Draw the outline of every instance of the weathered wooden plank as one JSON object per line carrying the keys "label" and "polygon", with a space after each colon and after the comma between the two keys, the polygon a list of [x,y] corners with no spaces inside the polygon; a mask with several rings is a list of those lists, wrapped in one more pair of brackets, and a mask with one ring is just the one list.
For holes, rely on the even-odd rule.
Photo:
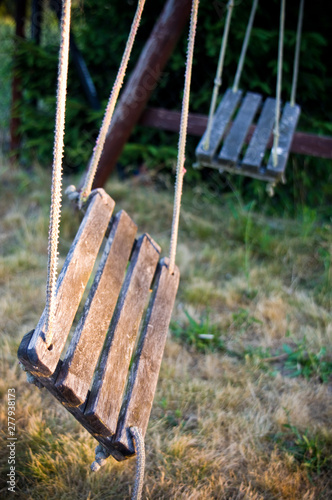
{"label": "weathered wooden plank", "polygon": [[262,99],[262,97],[258,94],[248,92],[245,97],[228,134],[225,139],[221,152],[219,153],[218,160],[221,164],[224,162],[234,164],[237,162],[243,145],[251,124],[254,118]]}
{"label": "weathered wooden plank", "polygon": [[225,93],[220,103],[213,119],[209,145],[208,149],[205,149],[206,137],[206,131],[204,134],[196,149],[196,156],[198,161],[211,161],[215,155],[225,133],[228,125],[239,103],[242,96],[242,91],[233,92],[233,89],[228,89]]}
{"label": "weathered wooden plank", "polygon": [[[78,407],[71,407],[68,403],[63,395],[55,386],[55,381],[61,368],[62,362],[60,359],[55,371],[52,376],[48,377],[39,376],[38,373],[32,373],[39,382],[66,408],[87,431],[101,444],[102,444],[109,454],[113,456],[117,461],[122,461],[128,458],[128,456],[123,455],[120,451],[115,448],[110,438],[100,435],[85,418],[84,411],[85,403]],[[19,347],[18,355],[21,362],[27,360],[27,355],[26,350],[34,331],[34,329],[24,336]]]}
{"label": "weathered wooden plank", "polygon": [[291,106],[290,102],[285,105],[280,123],[280,134],[277,152],[278,161],[276,166],[273,165],[273,149],[271,153],[266,170],[267,174],[277,178],[282,176],[285,170],[293,138],[300,114],[300,107],[297,105]]}
{"label": "weathered wooden plank", "polygon": [[271,136],[275,119],[275,99],[267,98],[264,103],[263,108],[256,127],[248,148],[246,152],[241,165],[242,169],[246,168],[254,170],[258,170],[261,166],[267,147],[268,142]]}
{"label": "weathered wooden plank", "polygon": [[125,395],[120,414],[114,445],[122,453],[126,454],[135,452],[129,431],[130,427],[135,426],[139,428],[143,436],[145,435],[153,402],[170,320],[178,287],[180,274],[177,267],[172,276],[168,270],[168,259],[163,259],[160,263],[154,285],[153,292],[145,318],[144,325],[131,368]]}
{"label": "weathered wooden plank", "polygon": [[131,253],[137,230],[137,226],[125,212],[121,211],[115,217],[95,278],[85,305],[84,310],[69,346],[56,382],[56,387],[66,398],[68,402],[75,406],[81,405],[85,400],[92,381],[93,375],[103,344],[118,298],[128,262]]}
{"label": "weathered wooden plank", "polygon": [[138,241],[132,257],[113,317],[103,350],[99,366],[96,373],[86,408],[85,415],[95,429],[105,436],[115,433],[128,371],[131,358],[143,311],[147,301],[150,287],[159,257],[160,249],[156,243],[147,235],[143,235]]}
{"label": "weathered wooden plank", "polygon": [[57,300],[54,327],[54,333],[52,345],[48,350],[45,341],[44,327],[45,323],[45,310],[33,334],[27,350],[27,356],[35,372],[45,376],[50,376],[55,370],[71,327],[85,288],[91,273],[100,247],[107,229],[115,203],[101,188],[92,192],[87,211],[68,254],[62,270],[57,281],[56,302]]}
{"label": "weathered wooden plank", "polygon": [[258,170],[254,170],[245,166],[243,168],[241,164],[235,164],[237,165],[231,164],[224,163],[226,164],[221,165],[215,161],[206,166],[218,170],[219,173],[223,172],[227,172],[232,174],[244,176],[268,182],[275,182],[276,178],[266,173],[266,168],[262,168]]}

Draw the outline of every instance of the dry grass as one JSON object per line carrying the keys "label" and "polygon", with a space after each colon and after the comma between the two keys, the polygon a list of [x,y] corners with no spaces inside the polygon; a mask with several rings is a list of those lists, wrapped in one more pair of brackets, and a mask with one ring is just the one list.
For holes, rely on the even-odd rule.
{"label": "dry grass", "polygon": [[[181,341],[169,336],[146,441],[147,459],[144,499],[188,499],[267,500],[271,499],[307,500],[332,498],[332,483],[329,472],[332,450],[332,378],[323,383],[317,370],[307,378],[300,376],[291,379],[284,362],[265,362],[264,358],[279,355],[285,342],[295,350],[301,342],[308,353],[317,353],[322,347],[326,348],[325,361],[331,361],[332,334],[329,254],[331,243],[329,227],[307,226],[305,222],[264,218],[245,211],[233,196],[209,204],[201,193],[188,190],[184,196],[178,257],[182,278],[173,318],[173,331],[180,325],[184,332],[189,331],[186,313],[203,326],[206,316],[222,341],[222,349],[207,348],[202,350],[183,336]],[[94,441],[50,395],[27,384],[24,373],[19,368],[16,353],[21,337],[35,325],[43,309],[46,272],[46,250],[49,176],[39,168],[29,174],[3,169],[0,188],[0,295],[2,428],[1,441],[1,498],[9,497],[5,482],[7,471],[7,389],[15,386],[17,397],[17,497],[24,499],[129,499],[134,479],[135,461],[119,464],[110,459],[104,469],[93,474],[88,467],[93,460]],[[173,201],[169,193],[157,191],[154,187],[112,182],[107,188],[119,205],[130,213],[142,231],[150,232],[167,252]],[[61,238],[61,255],[62,259],[77,228],[79,217],[65,201]],[[294,454],[296,432],[300,438],[300,453]],[[310,446],[306,450],[303,436],[308,436]]]}

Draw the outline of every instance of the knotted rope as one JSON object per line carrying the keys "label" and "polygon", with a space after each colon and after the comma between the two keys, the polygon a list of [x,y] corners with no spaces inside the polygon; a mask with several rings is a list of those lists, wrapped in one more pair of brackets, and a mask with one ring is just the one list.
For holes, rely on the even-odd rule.
{"label": "knotted rope", "polygon": [[[134,488],[132,496],[132,500],[141,500],[144,479],[145,461],[145,452],[144,439],[142,435],[140,430],[136,427],[132,427],[129,429],[132,436],[134,443],[136,455],[136,472]],[[104,447],[100,444],[98,444],[95,450],[95,460],[91,466],[91,470],[96,473],[99,469],[105,465],[109,454]]]}

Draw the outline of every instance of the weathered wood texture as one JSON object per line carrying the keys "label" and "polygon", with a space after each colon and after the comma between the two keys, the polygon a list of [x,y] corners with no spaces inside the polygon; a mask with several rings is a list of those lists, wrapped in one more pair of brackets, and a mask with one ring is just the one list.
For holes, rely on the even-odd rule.
{"label": "weathered wood texture", "polygon": [[[110,438],[103,436],[96,432],[84,416],[84,411],[85,403],[78,407],[74,407],[70,406],[64,396],[55,386],[55,381],[61,368],[62,361],[60,360],[54,373],[51,377],[42,377],[37,374],[39,373],[32,373],[41,384],[68,410],[89,433],[101,444],[102,444],[109,454],[113,456],[117,461],[122,461],[128,458],[114,447]],[[18,355],[20,362],[28,369],[29,362],[27,355],[27,347],[30,341],[34,331],[33,330],[24,336],[19,346]]]}
{"label": "weathered wood texture", "polygon": [[134,453],[132,439],[127,430],[134,425],[139,428],[144,437],[147,428],[158,378],[170,320],[179,282],[179,270],[175,266],[174,275],[170,274],[168,270],[168,259],[164,259],[159,263],[154,289],[145,318],[144,325],[130,372],[125,396],[123,402],[114,443],[115,447],[126,454],[128,450]]}
{"label": "weathered wood texture", "polygon": [[137,231],[137,227],[125,212],[121,211],[115,217],[110,234],[106,243],[102,258],[81,317],[70,344],[62,365],[56,384],[59,391],[63,393],[68,401],[77,407],[85,401],[92,379],[93,375],[103,344],[118,298]]}
{"label": "weathered wood texture", "polygon": [[[44,313],[35,331],[30,332],[23,338],[18,351],[19,360],[105,448],[109,454],[118,460],[123,460],[135,453],[128,429],[135,425],[145,434],[155,391],[169,323],[179,280],[179,272],[176,267],[173,275],[169,275],[167,259],[161,261],[156,271],[160,253],[159,247],[146,233],[135,243],[136,226],[125,212],[120,212],[108,223],[115,203],[99,189],[91,198],[87,211],[58,280],[58,320],[62,326],[61,330],[57,324],[52,350],[42,350]],[[68,302],[73,303],[75,312],[88,279],[87,267],[92,268],[101,244],[99,237],[107,232],[108,236],[94,280],[84,307],[82,315],[63,361],[59,358],[75,315],[71,307],[67,307]],[[134,354],[132,368],[129,368],[145,307],[147,308],[138,345]],[[97,237],[90,229],[91,224],[96,225]],[[96,214],[97,207],[103,215],[99,220]],[[100,351],[102,351],[98,368],[96,369]],[[88,258],[88,266],[81,259]],[[75,286],[71,287],[70,276]]]}
{"label": "weathered wood texture", "polygon": [[148,235],[143,235],[136,245],[119,299],[101,357],[101,361],[96,373],[86,409],[85,414],[92,424],[105,435],[111,435],[115,434],[119,414],[129,366],[144,308],[147,304],[148,295],[157,264],[159,259],[160,249]]}
{"label": "weathered wood texture", "polygon": [[51,348],[47,348],[45,341],[44,327],[45,323],[45,311],[40,320],[33,335],[27,350],[28,358],[35,371],[44,376],[50,376],[55,370],[69,333],[80,302],[92,270],[110,220],[114,205],[114,202],[101,188],[93,192],[84,218],[66,259],[65,263],[58,279],[56,294],[56,309],[54,327],[54,336]]}
{"label": "weathered wood texture", "polygon": [[147,41],[141,53],[138,61],[122,93],[114,114],[96,175],[94,186],[100,187],[104,185],[109,175],[114,169],[118,159],[134,127],[137,123],[158,81],[167,62],[173,51],[190,15],[192,0],[168,0]]}
{"label": "weathered wood texture", "polygon": [[273,153],[272,151],[267,165],[266,172],[272,176],[277,177],[283,174],[285,170],[293,135],[297,125],[300,114],[300,107],[296,105],[292,106],[288,103],[285,105],[280,123],[280,135],[277,150],[277,165],[273,166]]}
{"label": "weathered wood texture", "polygon": [[199,161],[212,161],[220,145],[229,124],[242,96],[242,91],[233,92],[233,89],[228,89],[222,99],[218,107],[213,120],[209,143],[206,150],[206,130],[199,144],[196,149],[196,156]]}
{"label": "weathered wood texture", "polygon": [[[321,136],[303,132],[295,132],[291,145],[290,152],[299,154],[328,159],[332,159],[332,137]],[[151,108],[147,107],[141,117],[139,123],[143,126],[147,126],[173,132],[179,132],[181,113],[177,111],[168,110],[163,108]],[[205,132],[207,125],[207,116],[202,114],[190,113],[188,123],[188,134],[194,136],[201,137]],[[251,125],[245,141],[247,145],[250,141],[255,129],[255,125]],[[270,138],[267,147],[272,148],[272,140]]]}
{"label": "weathered wood texture", "polygon": [[250,169],[257,170],[261,167],[269,140],[271,136],[275,119],[275,99],[267,98],[263,106],[263,108],[256,127],[247,150],[243,159],[242,166],[245,166]]}
{"label": "weathered wood texture", "polygon": [[[223,119],[221,127],[226,133],[219,155],[202,155],[203,139],[196,149],[196,155],[198,162],[197,166],[205,166],[228,172],[247,176],[273,183],[283,180],[286,165],[300,112],[298,105],[292,106],[288,103],[285,105],[280,123],[280,136],[277,150],[278,160],[276,167],[273,166],[272,152],[269,147],[273,139],[271,134],[275,120],[275,100],[270,98],[265,101],[260,115],[258,119],[257,126],[253,128],[254,120],[262,101],[262,97],[258,94],[248,92],[242,102],[233,122],[226,123]],[[222,118],[216,114],[212,125],[218,129],[217,120]],[[269,162],[263,161],[266,154],[270,155]],[[249,147],[245,150],[244,144],[249,141]],[[212,130],[211,137],[215,137],[217,133]],[[227,90],[224,100],[229,95]],[[224,118],[229,118],[227,112]],[[236,105],[232,113],[236,112]]]}
{"label": "weathered wood texture", "polygon": [[234,164],[238,161],[244,142],[262,99],[262,97],[258,94],[248,92],[243,101],[228,134],[225,139],[223,146],[219,154],[218,159],[221,163],[227,162],[228,163]]}

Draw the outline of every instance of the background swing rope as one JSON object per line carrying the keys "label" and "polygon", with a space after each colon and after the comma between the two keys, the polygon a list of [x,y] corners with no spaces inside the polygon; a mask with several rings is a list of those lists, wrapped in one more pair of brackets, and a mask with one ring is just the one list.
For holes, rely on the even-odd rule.
{"label": "background swing rope", "polygon": [[56,112],[52,178],[51,201],[48,243],[48,256],[47,277],[46,300],[46,311],[45,340],[48,347],[50,346],[53,336],[53,326],[55,311],[55,303],[58,257],[58,249],[59,229],[61,212],[62,188],[62,163],[64,140],[66,99],[69,52],[70,23],[71,9],[71,0],[65,0],[63,4],[61,26],[61,37],[59,57],[57,95],[56,99],[57,105]]}
{"label": "background swing rope", "polygon": [[280,133],[279,129],[280,115],[281,88],[282,84],[282,76],[283,54],[284,27],[285,19],[285,0],[281,0],[280,19],[279,43],[278,52],[278,68],[277,75],[276,98],[276,103],[274,135],[273,148],[272,150],[273,154],[273,166],[276,167],[278,163],[278,148]]}
{"label": "background swing rope", "polygon": [[119,93],[122,87],[132,49],[140,22],[145,3],[145,0],[139,0],[139,1],[125,49],[118,72],[108,103],[93,153],[87,174],[81,191],[79,203],[80,208],[91,192],[93,183],[109,128]]}
{"label": "background swing rope", "polygon": [[187,131],[188,121],[190,90],[192,70],[193,57],[195,38],[197,23],[199,0],[193,0],[191,14],[190,27],[188,43],[185,78],[184,92],[183,96],[181,118],[180,131],[178,147],[178,154],[176,172],[175,194],[174,199],[173,217],[171,235],[169,261],[169,270],[172,275],[174,271],[178,234],[178,233],[182,191],[183,183],[183,179],[185,172],[184,166],[185,158],[185,151]]}
{"label": "background swing rope", "polygon": [[292,84],[291,97],[290,102],[291,106],[294,106],[296,101],[296,97],[297,83],[299,70],[299,66],[300,50],[302,33],[303,17],[304,4],[304,0],[301,0],[300,3],[298,23],[297,28],[295,53],[293,71],[293,79]]}
{"label": "background swing rope", "polygon": [[216,76],[214,82],[214,87],[210,106],[206,136],[204,147],[205,151],[209,149],[210,138],[211,134],[213,118],[215,111],[218,96],[220,87],[222,82],[222,76],[224,61],[227,45],[230,25],[234,4],[234,0],[229,0],[227,7],[228,10],[226,19],[225,24],[223,37],[220,51],[217,69]]}
{"label": "background swing rope", "polygon": [[258,3],[258,0],[254,0],[252,6],[250,15],[242,48],[240,57],[233,86],[233,93],[237,92],[242,72],[246,54],[251,34]]}

